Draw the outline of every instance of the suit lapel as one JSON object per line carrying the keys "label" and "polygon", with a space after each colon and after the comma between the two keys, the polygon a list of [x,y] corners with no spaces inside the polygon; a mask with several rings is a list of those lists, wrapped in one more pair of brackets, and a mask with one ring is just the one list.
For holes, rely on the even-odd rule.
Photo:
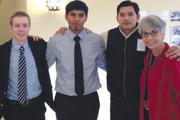
{"label": "suit lapel", "polygon": [[[4,49],[5,54],[4,55],[4,59],[3,63],[4,67],[3,66],[4,70],[3,68],[4,71],[3,71],[5,79],[4,83],[5,81],[5,85],[7,85],[8,85],[9,73],[10,57],[11,53],[12,40],[11,39],[8,43],[7,41],[6,47]],[[6,87],[7,90],[7,86]]]}
{"label": "suit lapel", "polygon": [[10,40],[7,44],[6,50],[4,51],[8,51],[7,52],[6,56],[7,54],[6,58],[7,56],[7,60],[6,63],[7,61],[6,65],[8,65],[7,68],[9,68],[10,56],[11,52],[12,40]]}

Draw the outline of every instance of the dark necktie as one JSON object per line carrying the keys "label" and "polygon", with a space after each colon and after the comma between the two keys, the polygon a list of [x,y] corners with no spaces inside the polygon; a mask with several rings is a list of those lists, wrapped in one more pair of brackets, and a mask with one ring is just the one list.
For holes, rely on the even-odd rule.
{"label": "dark necktie", "polygon": [[22,46],[19,48],[20,52],[19,62],[18,73],[18,102],[22,104],[24,104],[27,100],[27,83],[26,78],[27,80],[26,73],[26,63],[24,53],[24,47]]}
{"label": "dark necktie", "polygon": [[79,42],[80,38],[79,36],[75,36],[74,38],[75,42],[74,53],[74,57],[75,73],[75,91],[78,95],[82,95],[84,92],[84,87],[83,72],[83,64],[81,50],[80,44]]}

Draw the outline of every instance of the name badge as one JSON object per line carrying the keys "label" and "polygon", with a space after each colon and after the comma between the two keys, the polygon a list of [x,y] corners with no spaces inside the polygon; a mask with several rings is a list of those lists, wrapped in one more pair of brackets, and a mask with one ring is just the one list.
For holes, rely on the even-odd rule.
{"label": "name badge", "polygon": [[144,43],[142,39],[138,39],[137,42],[137,51],[141,51],[144,52],[146,47],[145,47]]}

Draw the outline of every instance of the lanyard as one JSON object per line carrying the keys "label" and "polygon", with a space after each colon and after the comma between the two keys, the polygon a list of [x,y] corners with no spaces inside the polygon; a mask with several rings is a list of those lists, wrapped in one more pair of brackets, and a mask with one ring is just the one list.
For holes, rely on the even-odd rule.
{"label": "lanyard", "polygon": [[152,64],[154,60],[154,57],[151,51],[149,58],[148,59],[148,63],[146,72],[145,81],[145,93],[144,100],[148,100],[148,76],[149,68]]}

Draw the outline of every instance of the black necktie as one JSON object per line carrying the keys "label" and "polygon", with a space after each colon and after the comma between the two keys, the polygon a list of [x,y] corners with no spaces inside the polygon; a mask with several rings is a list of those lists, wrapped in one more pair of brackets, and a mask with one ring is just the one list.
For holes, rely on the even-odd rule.
{"label": "black necktie", "polygon": [[24,104],[27,100],[27,83],[26,78],[27,80],[26,73],[26,63],[24,53],[24,47],[22,46],[19,48],[20,52],[19,62],[18,73],[18,99],[19,103]]}
{"label": "black necktie", "polygon": [[74,57],[75,73],[75,91],[78,95],[82,95],[84,92],[84,88],[83,73],[83,64],[81,50],[80,44],[79,42],[80,38],[79,36],[75,36],[74,38],[75,42],[74,53]]}

